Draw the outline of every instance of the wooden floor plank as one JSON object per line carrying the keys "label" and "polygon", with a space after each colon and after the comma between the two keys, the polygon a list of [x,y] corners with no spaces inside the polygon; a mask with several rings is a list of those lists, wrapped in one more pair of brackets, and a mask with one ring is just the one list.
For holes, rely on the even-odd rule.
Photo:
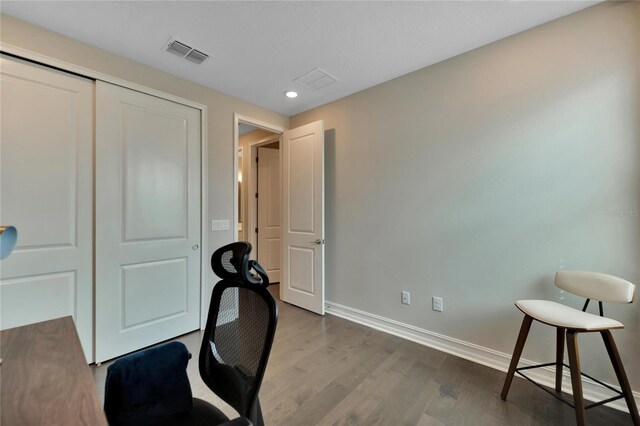
{"label": "wooden floor plank", "polygon": [[[391,397],[386,399],[382,404],[378,405],[365,420],[363,424],[372,425],[395,425],[406,424],[402,421],[405,417],[414,418],[409,420],[411,424],[416,424],[421,415],[426,407],[426,402],[431,399],[429,393],[433,394],[433,387],[427,385],[430,376],[432,376],[435,370],[421,363],[415,362],[408,371],[405,378],[392,388],[390,394]],[[415,413],[410,409],[417,406],[419,407],[419,412]],[[419,403],[423,401],[424,405]]]}
{"label": "wooden floor plank", "polygon": [[368,414],[387,399],[392,398],[391,391],[394,387],[406,377],[392,368],[404,354],[403,348],[399,348],[396,351],[389,353],[383,362],[376,368],[371,371],[364,380],[324,417],[319,424],[324,425],[352,425],[363,424]]}
{"label": "wooden floor plank", "polygon": [[293,425],[299,425],[301,426],[318,424],[325,414],[330,411],[343,399],[347,396],[350,391],[346,388],[334,382],[331,382],[313,397],[308,399],[295,411],[281,421],[274,422],[274,424]]}

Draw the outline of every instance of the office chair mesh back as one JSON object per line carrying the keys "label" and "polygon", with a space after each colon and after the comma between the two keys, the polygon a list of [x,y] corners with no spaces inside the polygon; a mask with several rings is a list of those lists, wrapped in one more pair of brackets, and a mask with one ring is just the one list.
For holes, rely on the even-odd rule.
{"label": "office chair mesh back", "polygon": [[[256,424],[256,415],[261,418],[257,398],[273,341],[277,322],[277,309],[276,302],[266,288],[245,278],[249,276],[248,267],[248,258],[252,247],[247,243],[233,243],[219,249],[212,257],[212,266],[219,276],[228,276],[234,273],[246,280],[224,279],[216,284],[212,294],[204,337],[200,352],[200,374],[207,386],[222,399],[237,410],[239,414],[249,418]],[[237,257],[239,252],[243,252],[244,260]],[[219,275],[218,270],[225,270]],[[248,268],[243,271],[237,268]]]}

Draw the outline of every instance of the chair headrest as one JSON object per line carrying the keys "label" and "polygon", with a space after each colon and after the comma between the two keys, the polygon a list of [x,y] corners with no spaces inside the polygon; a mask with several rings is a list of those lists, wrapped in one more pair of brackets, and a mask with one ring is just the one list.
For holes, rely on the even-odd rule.
{"label": "chair headrest", "polygon": [[252,248],[251,243],[244,241],[238,241],[221,247],[214,252],[211,258],[211,266],[215,274],[220,278],[224,280],[233,280],[251,284],[259,284],[268,285],[268,278],[264,277],[260,278],[253,275],[249,269],[254,269],[259,272],[263,270],[256,261],[249,260]]}

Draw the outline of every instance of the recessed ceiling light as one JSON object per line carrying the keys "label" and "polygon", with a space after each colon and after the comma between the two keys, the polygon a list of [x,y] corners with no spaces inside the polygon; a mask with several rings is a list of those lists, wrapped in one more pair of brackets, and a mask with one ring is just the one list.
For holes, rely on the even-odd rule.
{"label": "recessed ceiling light", "polygon": [[299,95],[298,94],[296,91],[286,91],[285,94],[286,97],[291,98],[295,98]]}

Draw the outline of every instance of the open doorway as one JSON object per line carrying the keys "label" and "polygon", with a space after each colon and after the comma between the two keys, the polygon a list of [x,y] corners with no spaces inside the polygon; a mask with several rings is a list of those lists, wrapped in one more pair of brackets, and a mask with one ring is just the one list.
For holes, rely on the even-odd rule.
{"label": "open doorway", "polygon": [[[325,243],[324,222],[324,122],[320,120],[286,131],[281,127],[235,114],[234,119],[233,173],[234,197],[234,232],[236,238],[242,237],[250,242],[254,248],[252,255],[267,270],[272,282],[282,283],[277,287],[281,300],[322,315],[325,313],[324,268]],[[266,225],[259,225],[261,213],[268,213],[270,208],[272,213],[267,215]],[[277,163],[260,174],[260,164]],[[270,197],[264,191],[272,187],[271,193],[279,192],[277,197]],[[278,225],[274,234],[267,234],[268,230],[274,223]],[[260,234],[266,238],[267,244],[260,244]],[[241,148],[242,156],[240,162],[239,153]],[[239,234],[240,223],[243,233]],[[266,199],[266,206],[260,203]]]}
{"label": "open doorway", "polygon": [[253,245],[252,257],[264,267],[273,283],[280,283],[281,263],[281,194],[282,188],[280,166],[280,139],[283,129],[277,126],[257,121],[247,117],[236,116],[235,130],[236,156],[235,184],[237,196],[235,204],[237,223],[236,235],[239,240],[249,241]]}

